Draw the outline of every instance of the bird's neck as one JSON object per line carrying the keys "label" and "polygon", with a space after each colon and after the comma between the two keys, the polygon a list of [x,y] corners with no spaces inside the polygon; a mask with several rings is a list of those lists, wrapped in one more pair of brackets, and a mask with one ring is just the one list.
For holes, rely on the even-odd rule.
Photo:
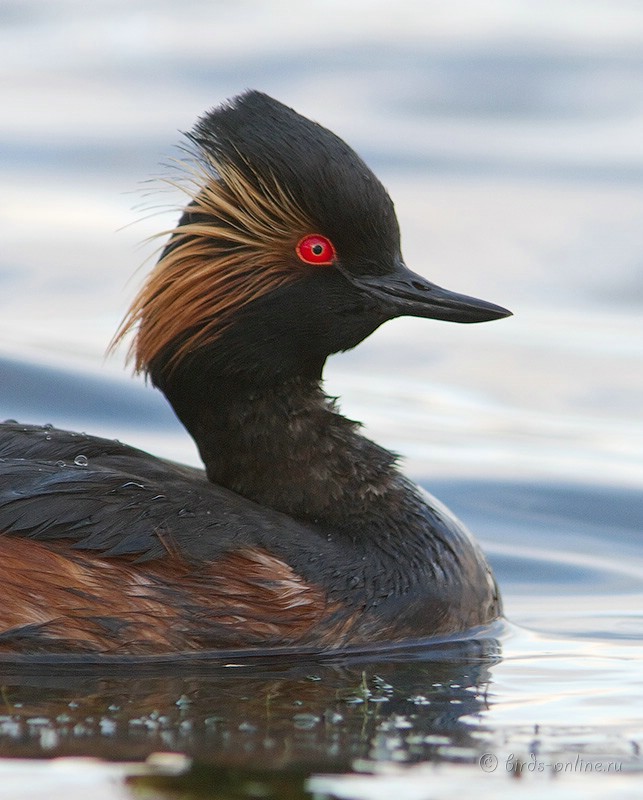
{"label": "bird's neck", "polygon": [[355,531],[375,513],[373,508],[388,504],[392,513],[409,487],[394,466],[395,456],[358,433],[358,424],[343,417],[322,391],[319,380],[291,378],[275,385],[254,389],[230,382],[221,386],[199,402],[192,397],[187,404],[169,398],[197,444],[210,481],[228,488],[256,502],[303,520]]}
{"label": "bird's neck", "polygon": [[[466,531],[435,500],[428,503],[418,490],[395,469],[395,456],[359,434],[358,425],[342,416],[321,389],[319,380],[293,378],[259,389],[243,389],[239,383],[221,383],[198,403],[195,394],[183,395],[185,403],[165,392],[199,447],[210,480],[251,500],[313,525],[324,544],[307,551],[329,587],[347,605],[380,606],[379,627],[382,613],[397,627],[402,616],[410,635],[426,626],[428,613],[436,630],[454,630],[487,622],[499,614],[497,592],[487,564]],[[308,574],[312,562],[286,540],[284,554]],[[279,530],[271,546],[278,548]],[[324,552],[323,564],[317,559]]]}

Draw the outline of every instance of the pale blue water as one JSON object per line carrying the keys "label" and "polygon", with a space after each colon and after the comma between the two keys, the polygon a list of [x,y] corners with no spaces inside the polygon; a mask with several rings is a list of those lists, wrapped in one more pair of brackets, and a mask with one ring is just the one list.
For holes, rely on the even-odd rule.
{"label": "pale blue water", "polygon": [[[262,89],[335,130],[352,144],[383,179],[396,202],[408,265],[440,284],[505,305],[516,313],[512,319],[475,328],[409,319],[388,324],[358,349],[330,362],[326,382],[349,416],[365,421],[370,436],[405,455],[406,470],[466,520],[490,556],[502,588],[509,625],[478,641],[360,664],[266,664],[160,677],[3,674],[5,709],[0,715],[0,755],[92,754],[141,760],[154,750],[196,755],[211,767],[201,784],[226,786],[221,765],[236,764],[242,797],[250,778],[277,797],[286,795],[255,769],[274,767],[293,792],[346,797],[449,797],[474,787],[479,797],[519,796],[546,789],[561,796],[634,796],[636,776],[595,774],[599,759],[639,772],[643,729],[643,419],[643,225],[643,5],[625,0],[356,3],[318,3],[92,2],[0,2],[0,154],[3,184],[0,217],[0,415],[109,435],[177,460],[197,463],[195,451],[162,399],[123,371],[124,353],[103,362],[104,350],[143,274],[130,277],[155,248],[137,243],[172,225],[181,196],[145,182],[178,153],[172,148],[201,112],[247,87]],[[57,770],[61,797],[104,791],[105,797],[130,796],[130,788],[74,765]],[[12,798],[56,791],[51,772],[0,761]],[[512,754],[535,766],[522,783],[512,781]],[[485,773],[477,762],[485,752],[498,757],[497,769]],[[331,778],[324,775],[349,770],[387,774]],[[552,783],[555,764],[573,764]]]}

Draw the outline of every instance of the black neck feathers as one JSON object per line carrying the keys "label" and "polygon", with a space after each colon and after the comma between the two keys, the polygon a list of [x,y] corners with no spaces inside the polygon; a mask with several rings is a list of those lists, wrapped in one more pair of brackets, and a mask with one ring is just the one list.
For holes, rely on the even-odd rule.
{"label": "black neck feathers", "polygon": [[175,395],[170,397],[177,412],[197,443],[210,481],[232,490],[260,504],[286,513],[293,517],[353,533],[372,528],[373,520],[387,505],[394,516],[409,488],[395,467],[395,456],[359,434],[358,424],[340,415],[333,401],[323,393],[317,380],[298,377],[261,389],[238,383],[220,382],[208,399]]}

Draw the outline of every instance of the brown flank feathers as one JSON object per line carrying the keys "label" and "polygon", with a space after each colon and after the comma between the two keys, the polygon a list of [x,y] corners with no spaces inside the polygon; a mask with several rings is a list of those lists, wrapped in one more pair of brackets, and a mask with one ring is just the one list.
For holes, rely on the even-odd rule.
{"label": "brown flank feathers", "polygon": [[197,650],[210,647],[272,646],[308,642],[329,645],[346,638],[355,622],[351,614],[329,601],[322,588],[305,582],[289,565],[261,548],[249,547],[230,552],[217,561],[194,569],[180,560],[161,560],[142,566],[126,556],[113,560],[73,550],[65,543],[46,543],[0,536],[0,583],[3,588],[3,629],[0,638],[0,653],[16,651],[16,641],[36,652],[118,652],[142,654]]}

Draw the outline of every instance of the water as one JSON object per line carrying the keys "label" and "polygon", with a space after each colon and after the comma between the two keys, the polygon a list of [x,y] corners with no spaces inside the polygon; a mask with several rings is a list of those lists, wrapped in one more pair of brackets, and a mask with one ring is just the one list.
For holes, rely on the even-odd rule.
{"label": "water", "polygon": [[[124,671],[3,665],[0,751],[1,797],[130,797],[143,790],[161,798],[180,788],[189,797],[449,797],[475,789],[478,796],[638,796],[642,741],[643,451],[642,401],[643,205],[643,7],[627,0],[382,3],[311,3],[304,11],[287,3],[98,2],[0,3],[3,196],[0,265],[0,415],[112,436],[176,460],[198,463],[194,448],[160,397],[123,371],[124,352],[104,362],[103,352],[140,280],[133,272],[154,249],[136,244],[173,224],[178,197],[144,182],[174,155],[171,146],[203,110],[248,86],[265,90],[337,131],[361,153],[389,187],[400,217],[407,264],[439,284],[505,305],[516,313],[512,319],[473,328],[409,319],[388,324],[355,351],[332,359],[326,383],[349,416],[365,421],[369,435],[405,456],[405,470],[456,511],[483,542],[502,588],[508,622],[463,641],[448,641],[408,651],[318,659],[215,660]],[[19,760],[60,756],[99,756],[96,762]],[[172,759],[144,760],[158,752],[183,754]]]}

